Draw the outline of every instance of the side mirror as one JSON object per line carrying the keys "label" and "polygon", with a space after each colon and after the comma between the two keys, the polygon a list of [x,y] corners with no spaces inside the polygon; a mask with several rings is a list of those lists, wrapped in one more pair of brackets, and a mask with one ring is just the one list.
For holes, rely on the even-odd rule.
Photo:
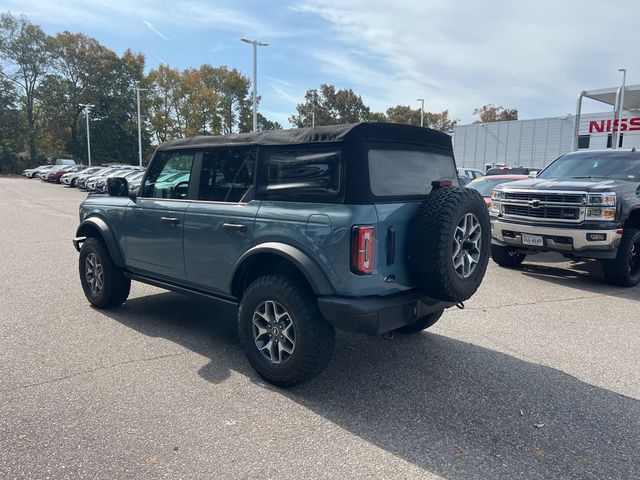
{"label": "side mirror", "polygon": [[128,196],[129,194],[128,182],[126,178],[116,177],[112,177],[107,179],[107,192],[109,196],[120,197]]}
{"label": "side mirror", "polygon": [[540,171],[530,171],[528,175],[530,179],[531,178],[536,178],[539,172]]}
{"label": "side mirror", "polygon": [[140,191],[140,186],[137,187],[129,189],[128,195],[129,199],[135,202]]}

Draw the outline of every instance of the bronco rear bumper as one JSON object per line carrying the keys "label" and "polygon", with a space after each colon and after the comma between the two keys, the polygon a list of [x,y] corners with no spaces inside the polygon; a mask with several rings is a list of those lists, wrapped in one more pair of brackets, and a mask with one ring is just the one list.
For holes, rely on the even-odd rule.
{"label": "bronco rear bumper", "polygon": [[344,331],[360,333],[371,335],[379,335],[412,323],[421,317],[435,311],[455,305],[455,303],[441,301],[424,296],[413,290],[408,292],[385,296],[350,297],[324,296],[318,298],[319,308],[324,318],[336,328]]}

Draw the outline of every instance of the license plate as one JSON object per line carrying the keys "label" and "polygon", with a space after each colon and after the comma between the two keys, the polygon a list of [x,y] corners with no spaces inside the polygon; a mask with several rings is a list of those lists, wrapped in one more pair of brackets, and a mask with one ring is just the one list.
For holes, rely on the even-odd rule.
{"label": "license plate", "polygon": [[522,236],[522,243],[525,245],[536,246],[540,246],[540,247],[544,246],[544,241],[542,236],[538,235],[532,235],[523,233]]}

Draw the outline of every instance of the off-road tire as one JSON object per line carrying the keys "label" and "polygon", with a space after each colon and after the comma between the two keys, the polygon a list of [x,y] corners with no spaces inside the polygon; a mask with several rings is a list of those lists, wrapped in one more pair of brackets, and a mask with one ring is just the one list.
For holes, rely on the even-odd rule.
{"label": "off-road tire", "polygon": [[[486,272],[490,251],[490,222],[485,202],[481,195],[475,190],[460,187],[436,188],[421,204],[413,221],[408,248],[410,273],[413,283],[420,291],[433,298],[450,302],[461,302],[470,298],[478,289]],[[454,267],[452,256],[454,252],[454,234],[459,222],[467,213],[471,213],[478,219],[481,229],[479,256],[478,261],[470,275],[465,278],[460,277]]]}
{"label": "off-road tire", "polygon": [[603,261],[603,271],[605,280],[610,284],[626,287],[631,287],[640,283],[640,230],[632,228],[625,228],[618,250],[615,260]]}
{"label": "off-road tire", "polygon": [[491,259],[497,264],[504,267],[516,267],[522,264],[527,255],[523,253],[518,252],[514,249],[512,247],[496,245],[495,244],[491,246]]}
{"label": "off-road tire", "polygon": [[[304,382],[320,374],[327,366],[332,356],[335,340],[335,329],[324,320],[318,308],[317,299],[309,289],[299,283],[281,276],[269,275],[257,279],[246,288],[241,300],[238,313],[238,329],[241,345],[251,365],[264,380],[277,386],[288,387]],[[260,304],[267,301],[275,301],[284,307],[288,313],[295,330],[295,346],[291,355],[286,361],[280,364],[273,363],[258,350],[253,329],[253,319],[254,313]]]}
{"label": "off-road tire", "polygon": [[[124,276],[122,270],[115,265],[107,249],[102,240],[94,237],[90,237],[85,240],[80,251],[79,262],[79,271],[81,284],[86,297],[91,304],[96,308],[105,309],[115,307],[124,303],[128,297],[130,290],[131,280]],[[94,253],[102,267],[103,281],[103,287],[99,292],[94,293],[87,279],[87,257]]]}
{"label": "off-road tire", "polygon": [[440,319],[444,312],[444,309],[441,309],[421,317],[414,322],[408,325],[406,325],[395,330],[395,332],[403,334],[412,334],[420,332],[433,326]]}

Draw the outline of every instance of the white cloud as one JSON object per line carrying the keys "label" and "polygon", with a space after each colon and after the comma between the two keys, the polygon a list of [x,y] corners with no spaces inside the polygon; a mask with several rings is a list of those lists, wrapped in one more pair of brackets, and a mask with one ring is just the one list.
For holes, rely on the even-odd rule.
{"label": "white cloud", "polygon": [[303,96],[297,96],[286,91],[274,84],[271,84],[271,88],[277,95],[280,98],[286,102],[291,104],[296,105],[304,100]]}
{"label": "white cloud", "polygon": [[169,40],[169,38],[163,34],[158,30],[149,22],[145,20],[142,22],[153,32],[157,35],[164,40]]}
{"label": "white cloud", "polygon": [[[542,0],[535,2],[448,0],[413,1],[397,0],[391,8],[386,0],[307,0],[294,8],[300,12],[320,17],[330,24],[337,39],[347,47],[369,55],[347,55],[328,49],[315,54],[327,70],[351,82],[356,91],[361,87],[383,108],[383,102],[413,104],[415,98],[424,96],[430,110],[450,108],[454,115],[469,120],[474,107],[487,103],[518,107],[527,116],[571,111],[579,92],[584,89],[609,86],[619,81],[617,67],[633,64],[636,54],[632,46],[640,43],[640,32],[635,25],[637,16],[629,13],[640,10],[635,0],[622,0],[613,8],[602,8],[601,2],[570,0],[566,1]],[[379,62],[372,62],[370,56],[381,58]]]}

